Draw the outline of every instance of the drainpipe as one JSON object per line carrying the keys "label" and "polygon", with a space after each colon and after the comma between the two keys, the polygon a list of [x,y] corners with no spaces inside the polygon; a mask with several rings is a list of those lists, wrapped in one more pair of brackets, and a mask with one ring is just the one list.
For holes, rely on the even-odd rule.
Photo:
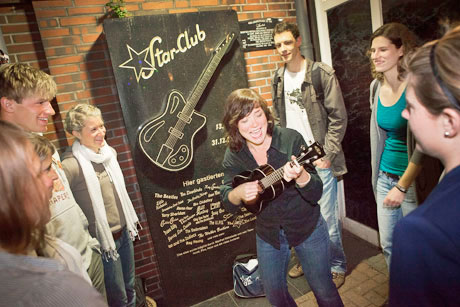
{"label": "drainpipe", "polygon": [[300,35],[302,38],[302,42],[300,47],[301,53],[304,57],[314,60],[314,55],[312,41],[310,33],[310,29],[306,4],[307,0],[295,0],[296,15],[297,19],[297,24],[299,29]]}

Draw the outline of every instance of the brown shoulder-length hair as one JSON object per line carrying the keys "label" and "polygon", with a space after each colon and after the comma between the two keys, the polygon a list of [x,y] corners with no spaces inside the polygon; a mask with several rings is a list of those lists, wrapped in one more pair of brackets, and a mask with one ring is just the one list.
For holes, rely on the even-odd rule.
{"label": "brown shoulder-length hair", "polygon": [[367,55],[369,57],[371,68],[371,72],[374,79],[378,79],[379,81],[383,81],[384,77],[383,73],[379,72],[376,72],[374,63],[371,58],[371,49],[373,40],[377,37],[382,36],[391,41],[398,49],[402,46],[403,48],[403,56],[399,59],[397,67],[398,71],[398,77],[401,81],[405,76],[405,70],[402,64],[405,55],[413,51],[416,47],[416,38],[415,34],[408,29],[405,25],[399,23],[393,22],[382,25],[382,26],[375,30],[370,39]]}
{"label": "brown shoulder-length hair", "polygon": [[49,220],[50,216],[48,201],[46,198],[45,188],[39,178],[39,169],[34,170],[33,159],[38,159],[35,153],[32,145],[28,139],[28,134],[19,128],[11,124],[0,120],[0,166],[0,245],[2,249],[10,253],[17,254],[25,254],[30,249],[36,248],[43,238],[44,227]]}
{"label": "brown shoulder-length hair", "polygon": [[245,141],[245,140],[238,130],[238,122],[252,112],[255,107],[261,107],[265,114],[268,123],[267,134],[272,135],[274,124],[273,117],[264,99],[254,90],[247,88],[239,89],[232,92],[228,97],[225,104],[223,122],[227,135],[229,138],[229,146],[232,151],[239,151],[242,147]]}
{"label": "brown shoulder-length hair", "polygon": [[[413,87],[415,94],[420,102],[427,108],[429,112],[435,115],[439,115],[445,108],[453,108],[460,111],[460,44],[460,26],[458,26],[445,34],[441,39],[427,43],[412,54],[407,59],[404,63],[410,75],[409,86]],[[432,69],[436,69],[439,79],[437,80]],[[445,89],[441,88],[440,83],[442,83]],[[446,95],[451,95],[450,100]],[[433,58],[430,60],[431,52]]]}

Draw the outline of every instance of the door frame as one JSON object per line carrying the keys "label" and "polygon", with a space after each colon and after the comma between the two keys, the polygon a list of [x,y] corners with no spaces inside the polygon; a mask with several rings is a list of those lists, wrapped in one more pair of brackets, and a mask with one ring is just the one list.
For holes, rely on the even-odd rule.
{"label": "door frame", "polygon": [[[340,180],[338,187],[338,195],[339,217],[342,223],[343,228],[357,236],[374,245],[379,247],[379,240],[378,231],[368,226],[358,222],[346,216],[345,197],[344,180]],[[330,38],[329,33],[327,17],[327,11],[351,0],[315,0],[315,6],[317,22],[318,36],[322,38]],[[383,17],[381,0],[369,0],[370,2],[372,25],[372,31],[374,31],[383,24]],[[332,67],[332,59],[330,41],[329,39],[319,39],[321,61]]]}

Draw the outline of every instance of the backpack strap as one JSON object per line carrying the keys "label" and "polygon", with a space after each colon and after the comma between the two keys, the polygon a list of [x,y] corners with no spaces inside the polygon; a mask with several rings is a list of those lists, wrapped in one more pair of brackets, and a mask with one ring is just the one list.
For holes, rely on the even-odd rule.
{"label": "backpack strap", "polygon": [[314,62],[312,68],[311,77],[312,83],[316,93],[317,100],[321,102],[325,101],[324,100],[324,94],[321,77],[321,70],[319,67],[319,62]]}
{"label": "backpack strap", "polygon": [[[284,67],[285,66],[281,67],[276,71],[273,81],[274,91],[274,96],[275,94],[276,98],[279,98],[280,94],[278,91],[278,86],[280,82],[281,77],[280,76],[284,71]],[[273,98],[274,100],[274,97]]]}

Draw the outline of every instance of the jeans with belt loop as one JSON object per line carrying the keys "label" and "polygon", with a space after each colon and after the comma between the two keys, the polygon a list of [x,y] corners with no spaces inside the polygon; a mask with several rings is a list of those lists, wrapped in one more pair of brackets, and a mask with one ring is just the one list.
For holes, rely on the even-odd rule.
{"label": "jeans with belt loop", "polygon": [[382,171],[379,171],[376,187],[376,192],[377,214],[379,230],[380,244],[389,270],[390,266],[392,249],[392,238],[395,225],[402,217],[407,215],[417,207],[414,187],[410,186],[401,205],[397,207],[392,207],[384,206],[383,202],[388,193],[398,182],[398,177],[390,176]]}
{"label": "jeans with belt loop", "polygon": [[122,230],[121,236],[115,240],[116,249],[120,257],[116,260],[111,259],[103,260],[104,272],[104,276],[107,294],[108,305],[112,307],[117,306],[125,306],[134,307],[136,299],[134,286],[135,282],[135,268],[133,243],[125,226]]}
{"label": "jeans with belt loop", "polygon": [[328,228],[330,243],[330,257],[331,271],[338,273],[346,273],[346,264],[347,264],[342,242],[342,235],[338,212],[338,196],[337,198],[338,184],[337,179],[333,174],[330,168],[325,169],[317,167],[315,167],[323,183],[323,193],[318,203],[320,207],[321,214],[325,220]]}

